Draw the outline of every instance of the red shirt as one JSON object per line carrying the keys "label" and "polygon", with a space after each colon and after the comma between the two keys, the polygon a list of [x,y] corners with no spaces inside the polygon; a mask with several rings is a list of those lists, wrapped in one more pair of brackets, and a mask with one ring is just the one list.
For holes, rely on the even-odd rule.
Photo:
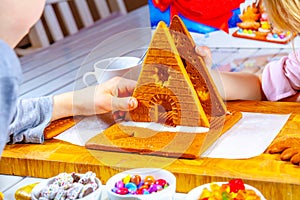
{"label": "red shirt", "polygon": [[154,6],[164,13],[170,6],[170,15],[171,19],[174,16],[179,14],[193,21],[210,26],[223,30],[228,32],[228,22],[232,15],[232,10],[239,8],[239,5],[245,1],[243,0],[152,0]]}

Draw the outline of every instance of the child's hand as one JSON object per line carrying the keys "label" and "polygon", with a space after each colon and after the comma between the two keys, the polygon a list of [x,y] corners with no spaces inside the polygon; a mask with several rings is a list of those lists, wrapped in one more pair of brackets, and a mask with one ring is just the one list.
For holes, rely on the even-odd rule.
{"label": "child's hand", "polygon": [[[99,107],[104,107],[110,105],[109,101],[111,101],[111,107],[109,107],[107,111],[112,111],[115,120],[126,117],[125,116],[126,112],[135,109],[138,105],[138,104],[137,100],[133,97],[131,97],[136,85],[136,81],[130,80],[131,79],[126,79],[119,77],[117,77],[112,79],[100,86],[99,86],[97,90],[96,89],[96,95],[100,95],[98,96],[101,97],[101,95],[107,95],[107,99],[108,101],[101,106],[100,104]],[[104,88],[105,93],[100,94],[102,90],[102,93]],[[101,110],[98,112],[101,113]],[[96,100],[95,98],[95,102],[97,102]]]}
{"label": "child's hand", "polygon": [[119,77],[115,77],[100,85],[96,86],[94,96],[94,102],[96,114],[100,114],[112,111],[115,119],[122,118],[125,116],[126,111],[132,110],[136,108],[138,104],[137,100],[131,96],[134,90],[136,85],[136,81],[131,80]]}
{"label": "child's hand", "polygon": [[198,55],[202,57],[205,63],[207,68],[210,70],[212,66],[212,56],[211,52],[209,48],[205,46],[196,46],[195,50]]}
{"label": "child's hand", "polygon": [[123,78],[119,77],[116,77],[109,80],[102,84],[94,86],[90,86],[83,89],[54,96],[53,110],[52,117],[51,121],[61,118],[76,115],[87,116],[107,113],[110,112],[114,113],[114,118],[119,118],[124,116],[126,112],[135,109],[138,105],[137,100],[131,96],[134,90],[136,85],[136,81]]}

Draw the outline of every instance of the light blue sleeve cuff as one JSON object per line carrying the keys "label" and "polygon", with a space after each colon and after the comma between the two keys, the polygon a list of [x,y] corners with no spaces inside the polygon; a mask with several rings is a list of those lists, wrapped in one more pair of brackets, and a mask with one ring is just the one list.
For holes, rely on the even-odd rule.
{"label": "light blue sleeve cuff", "polygon": [[28,99],[19,99],[17,106],[17,111],[14,117],[12,122],[9,127],[10,138],[10,142],[13,143],[23,142],[28,143],[44,143],[44,130],[50,122],[52,116],[53,104],[53,96],[47,96],[43,97]]}

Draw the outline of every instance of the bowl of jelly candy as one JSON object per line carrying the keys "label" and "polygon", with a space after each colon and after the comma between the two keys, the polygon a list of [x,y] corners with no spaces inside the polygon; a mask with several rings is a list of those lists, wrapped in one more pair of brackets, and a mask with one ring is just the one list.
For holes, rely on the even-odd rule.
{"label": "bowl of jelly candy", "polygon": [[187,195],[186,199],[191,200],[208,200],[206,199],[226,200],[241,199],[241,200],[245,199],[258,200],[266,200],[264,196],[262,195],[260,191],[255,188],[254,187],[244,183],[242,179],[236,178],[238,179],[233,179],[228,182],[214,182],[201,185],[191,190]]}
{"label": "bowl of jelly candy", "polygon": [[75,173],[75,172],[71,173],[67,173],[63,172],[54,177],[44,180],[38,184],[34,187],[31,193],[31,199],[36,200],[43,199],[43,200],[50,199],[48,200],[57,199],[65,199],[88,200],[100,200],[102,195],[102,190],[103,190],[101,181],[97,178],[95,173],[89,171],[84,174]]}
{"label": "bowl of jelly candy", "polygon": [[163,200],[174,199],[176,188],[176,179],[174,175],[170,172],[166,170],[158,168],[136,168],[119,173],[110,178],[106,183],[107,193],[110,200]]}

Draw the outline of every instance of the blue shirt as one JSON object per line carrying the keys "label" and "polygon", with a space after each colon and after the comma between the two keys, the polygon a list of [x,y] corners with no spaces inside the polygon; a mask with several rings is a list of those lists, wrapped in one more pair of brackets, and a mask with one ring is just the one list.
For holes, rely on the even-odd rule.
{"label": "blue shirt", "polygon": [[13,143],[21,142],[30,143],[42,143],[44,140],[44,135],[43,133],[45,128],[50,122],[53,103],[52,96],[28,99],[19,99],[18,95],[22,77],[22,72],[19,60],[14,51],[7,44],[0,40],[0,112],[0,156],[6,143],[10,142]]}

